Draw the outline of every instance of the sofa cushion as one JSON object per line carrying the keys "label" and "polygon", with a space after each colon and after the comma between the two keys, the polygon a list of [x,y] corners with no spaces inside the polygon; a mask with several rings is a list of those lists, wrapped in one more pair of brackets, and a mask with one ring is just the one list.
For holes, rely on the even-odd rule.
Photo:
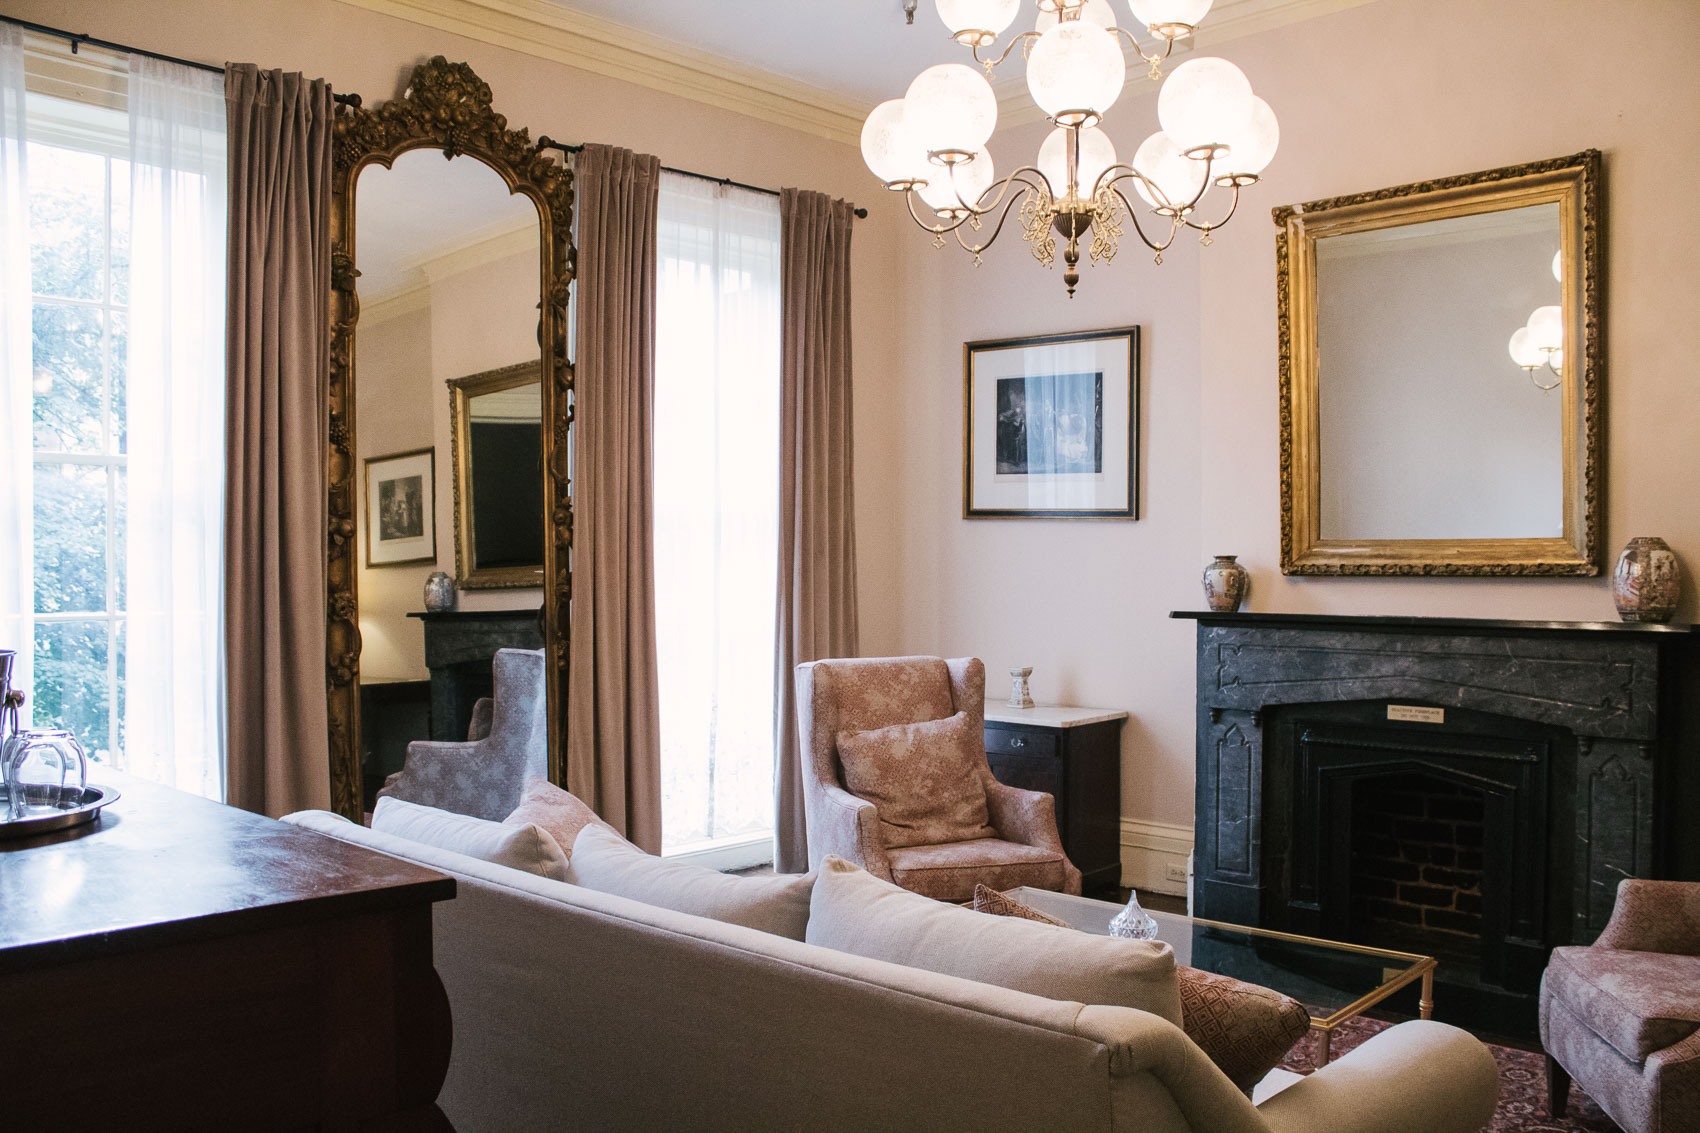
{"label": "sofa cushion", "polygon": [[963,711],[943,719],[894,725],[867,731],[839,731],[835,739],[847,790],[875,805],[887,847],[926,845],[993,836],[981,771],[987,766],[982,729]]}
{"label": "sofa cushion", "polygon": [[1700,957],[1594,947],[1566,946],[1554,950],[1543,978],[1542,995],[1563,1001],[1577,1017],[1627,1059],[1640,1064],[1649,1054],[1677,1043],[1700,1028]]}
{"label": "sofa cushion", "polygon": [[1248,1092],[1275,1068],[1310,1027],[1310,1014],[1300,1002],[1267,988],[1230,977],[1181,965],[1177,970],[1183,1030],[1240,1089]]}
{"label": "sofa cushion", "polygon": [[990,887],[976,883],[974,890],[972,907],[975,911],[992,915],[1009,916],[1062,927],[1071,927],[1068,923],[1032,908]]}
{"label": "sofa cushion", "polygon": [[569,858],[579,832],[587,825],[598,825],[614,833],[611,826],[575,795],[546,780],[534,779],[527,784],[519,805],[502,821],[512,825],[535,825],[548,832]]}
{"label": "sofa cushion", "polygon": [[1024,886],[1061,892],[1065,887],[1068,862],[1061,851],[993,838],[929,845],[888,849],[888,860],[895,882],[907,890],[943,901],[965,901],[971,899],[976,884],[982,883],[994,889],[1005,890]]}
{"label": "sofa cushion", "polygon": [[373,812],[373,830],[556,880],[567,880],[567,856],[549,833],[535,825],[511,825],[449,812],[391,797],[380,797]]}
{"label": "sofa cushion", "polygon": [[655,906],[748,927],[796,940],[804,940],[815,874],[738,877],[688,863],[649,855],[605,826],[591,824],[579,831],[565,880],[585,888],[629,898]]}
{"label": "sofa cushion", "polygon": [[1017,918],[985,916],[967,908],[942,903],[899,888],[833,855],[820,866],[811,901],[806,940],[835,950],[978,981],[1062,1001],[1139,1008],[1178,1024],[1181,1017],[1172,948],[1165,943],[1103,937]]}

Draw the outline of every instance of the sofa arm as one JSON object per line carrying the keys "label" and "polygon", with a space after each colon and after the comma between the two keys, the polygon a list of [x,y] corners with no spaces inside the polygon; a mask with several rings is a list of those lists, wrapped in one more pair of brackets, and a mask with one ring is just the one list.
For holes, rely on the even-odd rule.
{"label": "sofa arm", "polygon": [[1686,955],[1700,955],[1700,883],[1625,879],[1619,882],[1616,900],[1610,920],[1595,943],[1597,947]]}
{"label": "sofa arm", "polygon": [[[468,766],[478,760],[486,741],[414,741],[409,743],[402,770],[390,776],[377,793],[378,797],[394,797],[402,800],[477,817],[491,817],[483,799],[477,797],[476,785],[466,774]],[[498,821],[505,816],[505,812],[492,819]]]}
{"label": "sofa arm", "polygon": [[1492,1119],[1498,1102],[1499,1067],[1486,1046],[1463,1030],[1438,1022],[1412,1021],[1389,1028],[1338,1059],[1274,1095],[1257,1108],[1273,1133],[1309,1133],[1324,1129],[1332,1133],[1476,1133]]}
{"label": "sofa arm", "polygon": [[817,868],[826,855],[832,854],[851,862],[886,881],[893,880],[875,805],[835,785],[820,785],[814,790],[815,808],[808,816],[810,865]]}

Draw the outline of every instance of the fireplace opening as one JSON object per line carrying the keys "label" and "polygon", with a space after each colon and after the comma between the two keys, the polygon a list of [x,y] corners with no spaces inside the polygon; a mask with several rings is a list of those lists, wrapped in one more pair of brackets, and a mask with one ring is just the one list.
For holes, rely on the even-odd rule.
{"label": "fireplace opening", "polygon": [[1350,827],[1349,940],[1373,946],[1420,951],[1479,970],[1482,953],[1484,846],[1487,805],[1483,792],[1427,774],[1407,772],[1360,782],[1354,792]]}

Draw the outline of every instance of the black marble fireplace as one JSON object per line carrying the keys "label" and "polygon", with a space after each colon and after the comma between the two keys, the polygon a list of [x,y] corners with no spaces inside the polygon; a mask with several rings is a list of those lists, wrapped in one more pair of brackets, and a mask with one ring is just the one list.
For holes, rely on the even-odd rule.
{"label": "black marble fireplace", "polygon": [[1691,627],[1297,615],[1176,613],[1198,621],[1197,772],[1194,915],[1439,956],[1437,1017],[1473,1023],[1496,1019],[1510,1032],[1530,1029],[1539,977],[1552,946],[1591,941],[1605,924],[1621,877],[1700,877],[1700,837],[1692,828],[1700,793],[1696,635]]}
{"label": "black marble fireplace", "polygon": [[500,648],[539,649],[544,646],[537,609],[517,610],[422,612],[407,615],[424,621],[425,662],[430,674],[430,738],[434,740],[465,740],[476,700],[493,695],[492,658]]}

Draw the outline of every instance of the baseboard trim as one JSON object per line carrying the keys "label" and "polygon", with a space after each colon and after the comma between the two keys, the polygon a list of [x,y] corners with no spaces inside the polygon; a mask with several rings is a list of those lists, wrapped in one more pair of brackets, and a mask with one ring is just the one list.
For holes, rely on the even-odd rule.
{"label": "baseboard trim", "polygon": [[[1174,895],[1185,895],[1188,889],[1186,877],[1193,847],[1194,831],[1193,826],[1123,818],[1120,824],[1120,851],[1123,886]],[[1170,877],[1171,868],[1179,868],[1180,877]]]}

